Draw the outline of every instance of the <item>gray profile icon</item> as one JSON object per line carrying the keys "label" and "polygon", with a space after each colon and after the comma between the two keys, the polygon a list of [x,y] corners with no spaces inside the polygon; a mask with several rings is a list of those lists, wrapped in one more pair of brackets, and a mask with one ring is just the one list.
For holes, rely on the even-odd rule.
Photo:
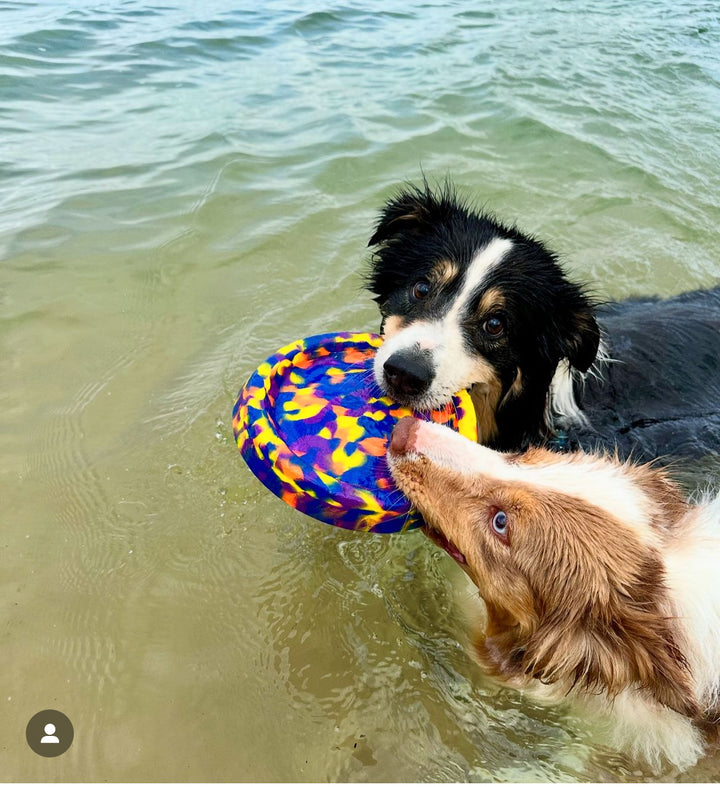
{"label": "gray profile icon", "polygon": [[56,757],[66,752],[73,742],[74,730],[69,718],[61,712],[53,709],[48,709],[35,714],[28,723],[26,729],[26,739],[29,746],[35,753],[43,757]]}

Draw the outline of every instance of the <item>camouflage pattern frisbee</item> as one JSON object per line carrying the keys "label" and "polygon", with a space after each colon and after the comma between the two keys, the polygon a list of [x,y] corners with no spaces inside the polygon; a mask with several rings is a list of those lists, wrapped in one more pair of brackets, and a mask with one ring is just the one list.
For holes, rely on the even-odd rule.
{"label": "camouflage pattern frisbee", "polygon": [[421,526],[423,520],[393,483],[386,463],[386,449],[394,425],[400,418],[410,415],[444,424],[477,441],[477,420],[468,392],[459,392],[445,409],[418,414],[384,396],[373,378],[373,358],[383,339],[371,333],[332,333],[302,339],[284,347],[260,366],[240,392],[233,411],[233,429],[237,445],[251,470],[268,489],[291,506],[323,522],[343,528],[381,533],[402,532]]}

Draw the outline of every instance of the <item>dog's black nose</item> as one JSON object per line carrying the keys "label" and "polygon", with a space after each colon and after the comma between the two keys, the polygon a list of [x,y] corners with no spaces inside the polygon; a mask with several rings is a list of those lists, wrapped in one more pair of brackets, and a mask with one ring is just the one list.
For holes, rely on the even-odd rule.
{"label": "dog's black nose", "polygon": [[393,354],[383,365],[384,375],[389,391],[393,395],[403,397],[416,397],[423,393],[429,388],[434,376],[434,370],[431,360],[424,353],[416,351],[412,352],[401,351]]}

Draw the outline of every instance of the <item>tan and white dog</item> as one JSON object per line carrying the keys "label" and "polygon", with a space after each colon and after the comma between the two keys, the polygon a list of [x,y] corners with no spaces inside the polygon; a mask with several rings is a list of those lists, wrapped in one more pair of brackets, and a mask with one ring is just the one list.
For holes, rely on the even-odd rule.
{"label": "tan and white dog", "polygon": [[503,454],[467,440],[445,427],[407,418],[397,424],[387,454],[394,481],[420,511],[427,524],[424,531],[460,564],[478,589],[486,610],[483,628],[474,642],[478,658],[492,675],[513,686],[535,689],[543,697],[574,699],[611,722],[615,746],[659,769],[663,759],[684,770],[694,764],[717,734],[720,717],[720,495],[691,505],[661,469],[621,462],[611,457],[580,453],[561,454],[537,448],[518,454]]}

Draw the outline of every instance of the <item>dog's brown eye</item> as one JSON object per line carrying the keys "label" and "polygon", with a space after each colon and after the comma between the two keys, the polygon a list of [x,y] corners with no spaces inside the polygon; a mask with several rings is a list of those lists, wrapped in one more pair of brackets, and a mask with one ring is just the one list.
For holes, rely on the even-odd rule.
{"label": "dog's brown eye", "polygon": [[413,297],[417,300],[423,300],[429,295],[430,291],[430,284],[425,280],[420,280],[413,285],[412,292]]}
{"label": "dog's brown eye", "polygon": [[504,332],[505,326],[503,320],[499,317],[491,317],[483,323],[483,329],[487,334],[495,338],[500,336]]}

